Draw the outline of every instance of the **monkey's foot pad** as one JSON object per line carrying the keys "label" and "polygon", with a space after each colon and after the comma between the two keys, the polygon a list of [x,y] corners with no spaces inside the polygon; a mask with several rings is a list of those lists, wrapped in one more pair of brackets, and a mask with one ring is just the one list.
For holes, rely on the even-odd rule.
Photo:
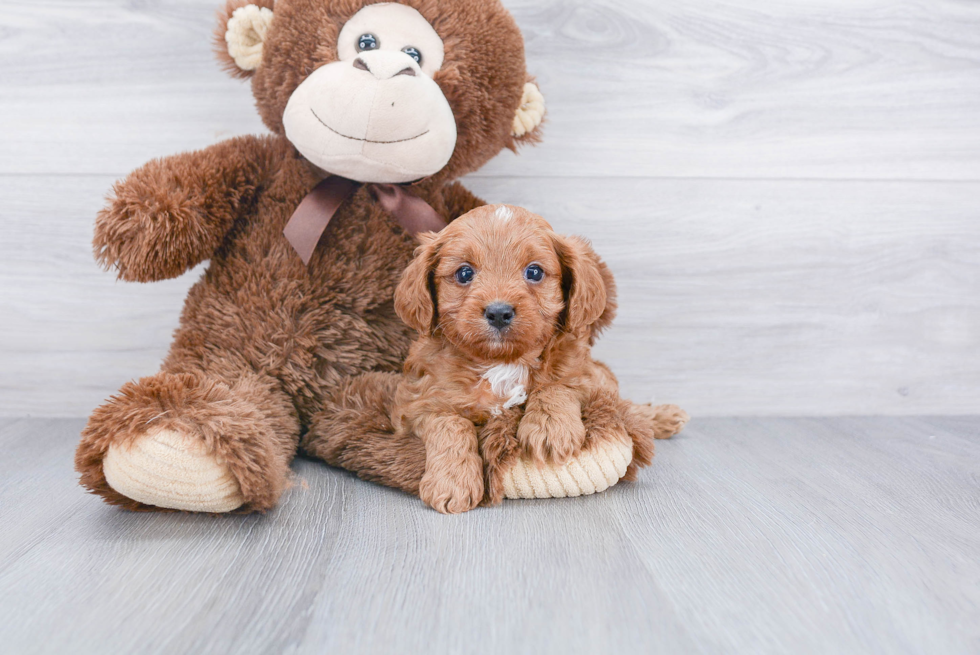
{"label": "monkey's foot pad", "polygon": [[550,498],[571,497],[602,492],[619,481],[625,474],[632,459],[632,442],[615,439],[595,444],[584,449],[562,466],[547,466],[539,467],[525,458],[520,459],[503,475],[504,496],[509,499],[530,498]]}
{"label": "monkey's foot pad", "polygon": [[163,508],[201,512],[228,512],[241,506],[244,501],[237,481],[227,466],[214,455],[207,452],[201,441],[172,430],[162,430],[141,436],[129,446],[110,445],[103,462],[103,470],[108,483],[116,492],[143,503]]}

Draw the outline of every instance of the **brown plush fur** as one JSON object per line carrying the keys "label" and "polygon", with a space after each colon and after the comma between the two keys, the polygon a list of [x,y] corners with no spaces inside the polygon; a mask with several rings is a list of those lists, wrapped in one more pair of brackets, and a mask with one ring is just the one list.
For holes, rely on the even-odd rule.
{"label": "brown plush fur", "polygon": [[334,465],[356,472],[361,478],[397,488],[416,496],[425,464],[425,450],[423,444],[415,435],[395,434],[390,417],[395,391],[401,378],[398,373],[368,373],[361,376],[345,379],[323,403],[323,410],[315,416],[309,432],[304,436],[302,447],[305,453]]}
{"label": "brown plush fur", "polygon": [[[209,258],[208,269],[189,294],[173,344],[159,374],[129,384],[90,416],[75,460],[83,485],[112,502],[136,509],[140,505],[115,493],[105,482],[101,462],[110,445],[134,439],[153,425],[168,425],[201,439],[231,467],[251,511],[273,507],[288,480],[288,467],[303,430],[328,399],[336,396],[345,377],[365,372],[397,370],[407,353],[411,332],[397,318],[391,302],[397,279],[411,258],[414,242],[362,187],[336,213],[309,265],[305,267],[282,235],[284,225],[305,195],[324,177],[282,137],[282,112],[291,93],[314,69],[337,59],[335,38],[343,22],[370,0],[278,0],[261,67],[250,77],[258,109],[273,136],[236,138],[200,151],[152,161],[116,185],[107,207],[97,217],[94,245],[97,260],[125,280],[147,282],[174,277]],[[440,172],[413,185],[414,191],[449,221],[483,203],[452,180],[483,165],[502,149],[516,147],[510,129],[526,77],[521,34],[498,0],[406,0],[431,22],[445,43],[446,62],[435,78],[449,101],[457,121],[458,141],[451,160]],[[373,474],[367,459],[330,458],[370,478]],[[230,11],[245,3],[231,0],[217,29],[222,38]],[[385,471],[385,483],[401,481],[396,467]],[[406,443],[406,455],[394,458],[410,462],[417,444]]]}
{"label": "brown plush fur", "polygon": [[[303,443],[308,452],[343,467],[356,460],[363,477],[419,494],[426,503],[444,513],[466,512],[482,501],[491,505],[502,500],[502,477],[517,457],[527,454],[542,464],[562,464],[580,448],[594,441],[631,439],[635,450],[626,478],[634,480],[637,468],[650,464],[654,438],[668,438],[682,427],[687,415],[674,406],[636,406],[619,398],[617,381],[606,366],[591,359],[589,350],[599,324],[608,325],[614,313],[615,286],[610,272],[583,240],[557,236],[543,219],[518,208],[481,207],[458,219],[441,233],[426,235],[396,290],[395,303],[399,315],[420,334],[407,359],[403,378],[371,374],[346,383],[341,394],[326,404]],[[496,394],[482,374],[499,364],[521,364],[528,371],[526,408],[503,406],[505,399]],[[489,325],[483,312],[490,302],[504,301],[515,307],[513,322],[500,332]],[[545,270],[543,279],[534,283],[524,279],[525,268],[533,262]],[[453,276],[464,265],[477,271],[472,281],[462,284]],[[370,451],[351,445],[371,442]]]}

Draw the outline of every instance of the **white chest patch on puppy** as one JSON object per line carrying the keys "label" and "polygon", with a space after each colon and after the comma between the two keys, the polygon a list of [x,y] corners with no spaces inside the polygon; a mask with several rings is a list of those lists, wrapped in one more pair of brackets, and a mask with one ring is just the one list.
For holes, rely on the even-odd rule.
{"label": "white chest patch on puppy", "polygon": [[509,221],[513,217],[513,213],[511,209],[506,206],[502,205],[494,211],[494,216],[504,222]]}
{"label": "white chest patch on puppy", "polygon": [[519,364],[500,364],[490,368],[482,375],[482,379],[488,381],[492,391],[495,395],[504,400],[503,409],[508,409],[524,402],[527,397],[526,389],[529,373],[526,366]]}

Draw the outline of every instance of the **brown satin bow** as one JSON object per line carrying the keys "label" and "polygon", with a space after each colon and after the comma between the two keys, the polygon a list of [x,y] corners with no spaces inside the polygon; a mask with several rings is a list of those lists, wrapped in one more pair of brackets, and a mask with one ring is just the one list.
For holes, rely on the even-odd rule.
{"label": "brown satin bow", "polygon": [[[283,234],[296,251],[304,263],[308,264],[321,237],[333,216],[347,198],[361,185],[357,182],[338,176],[329,176],[318,184],[301,202],[283,230]],[[439,231],[447,225],[446,220],[426,202],[401,185],[372,183],[367,185],[375,200],[408,232],[413,235],[426,231]]]}

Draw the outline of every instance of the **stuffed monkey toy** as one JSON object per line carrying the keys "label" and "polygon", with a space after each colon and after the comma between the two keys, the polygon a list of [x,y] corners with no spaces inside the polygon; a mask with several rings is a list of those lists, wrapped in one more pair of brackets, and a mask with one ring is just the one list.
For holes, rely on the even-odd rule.
{"label": "stuffed monkey toy", "polygon": [[[132,509],[171,509],[208,512],[263,511],[274,506],[289,483],[290,465],[314,416],[323,415],[325,402],[361,373],[398,371],[413,335],[394,313],[392,293],[416,246],[414,233],[438,228],[483,203],[454,180],[481,167],[503,149],[537,142],[544,111],[543,97],[525,70],[523,39],[514,21],[498,0],[406,0],[392,4],[353,0],[230,0],[222,13],[215,41],[219,57],[232,75],[250,79],[257,109],[272,135],[237,137],[198,151],[152,161],[118,183],[96,222],[93,248],[98,262],[126,281],[148,282],[176,277],[208,259],[207,269],[188,295],[172,345],[158,373],[126,384],[90,416],[75,457],[82,484],[109,503]],[[403,488],[419,444],[407,443],[389,471],[379,471],[373,433],[347,432],[346,441],[320,457],[371,479]],[[625,474],[632,453],[623,452],[593,491]],[[516,472],[535,467],[518,456],[506,460]]]}

